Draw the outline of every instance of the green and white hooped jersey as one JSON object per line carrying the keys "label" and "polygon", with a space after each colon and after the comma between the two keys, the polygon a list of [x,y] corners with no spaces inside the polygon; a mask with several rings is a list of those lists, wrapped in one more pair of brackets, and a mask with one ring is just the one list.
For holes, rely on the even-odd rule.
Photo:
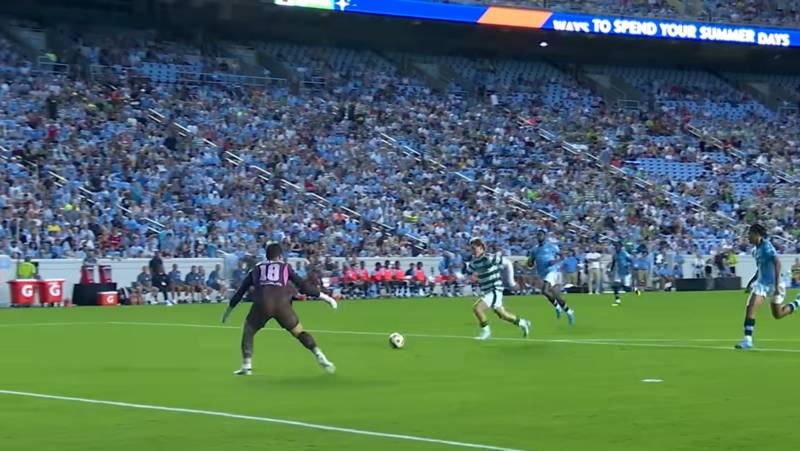
{"label": "green and white hooped jersey", "polygon": [[503,263],[503,257],[499,254],[492,255],[484,254],[483,256],[470,262],[467,266],[467,274],[475,273],[478,277],[478,282],[482,292],[487,292],[495,290],[503,292],[504,286],[501,272]]}

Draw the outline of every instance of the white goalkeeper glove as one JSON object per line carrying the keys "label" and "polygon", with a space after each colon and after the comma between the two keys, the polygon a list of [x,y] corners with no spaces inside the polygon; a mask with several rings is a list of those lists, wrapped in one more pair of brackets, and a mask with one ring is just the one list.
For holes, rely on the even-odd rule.
{"label": "white goalkeeper glove", "polygon": [[336,300],[332,297],[324,293],[320,293],[319,298],[321,299],[330,305],[333,309],[337,309],[338,308],[338,304]]}

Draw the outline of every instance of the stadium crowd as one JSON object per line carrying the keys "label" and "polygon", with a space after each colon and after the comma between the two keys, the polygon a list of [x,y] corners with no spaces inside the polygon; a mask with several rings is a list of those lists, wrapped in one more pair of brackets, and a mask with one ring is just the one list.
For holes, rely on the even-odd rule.
{"label": "stadium crowd", "polygon": [[[327,254],[346,257],[440,255],[449,262],[443,271],[458,267],[470,236],[480,235],[495,248],[513,255],[526,255],[536,228],[547,227],[555,239],[581,256],[604,236],[636,243],[653,254],[741,253],[748,249],[734,223],[758,218],[769,226],[784,251],[797,251],[799,206],[789,201],[796,192],[759,165],[791,171],[797,164],[798,117],[773,113],[723,82],[690,72],[623,72],[657,107],[629,112],[609,105],[566,75],[544,64],[447,58],[439,63],[461,68],[447,90],[436,91],[375,54],[338,49],[315,49],[277,44],[263,50],[295,72],[299,90],[287,83],[256,87],[231,83],[181,84],[159,79],[158,65],[147,77],[136,71],[112,70],[100,78],[76,78],[40,71],[15,52],[11,43],[0,39],[2,61],[0,90],[4,183],[0,189],[0,253],[41,258],[85,257],[150,257],[159,249],[165,257],[262,258],[266,241],[282,242],[290,255],[322,260]],[[110,50],[77,41],[75,64],[160,65],[195,63],[194,71],[230,69],[236,65],[219,66],[220,56],[207,56],[188,45],[119,37]],[[690,123],[725,142],[725,148],[717,149],[686,131]],[[747,130],[729,125],[745,116],[754,126]],[[730,156],[734,148],[746,152],[744,158]],[[154,110],[163,120],[152,120]]]}

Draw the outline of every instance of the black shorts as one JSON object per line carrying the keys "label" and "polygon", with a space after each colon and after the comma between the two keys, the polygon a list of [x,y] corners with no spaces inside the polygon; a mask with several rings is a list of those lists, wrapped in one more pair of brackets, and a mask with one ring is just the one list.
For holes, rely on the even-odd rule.
{"label": "black shorts", "polygon": [[259,300],[252,303],[250,311],[246,319],[246,323],[257,330],[263,328],[270,319],[276,319],[281,327],[287,330],[291,330],[299,324],[299,320],[292,307],[291,301],[287,300],[274,301],[272,300]]}

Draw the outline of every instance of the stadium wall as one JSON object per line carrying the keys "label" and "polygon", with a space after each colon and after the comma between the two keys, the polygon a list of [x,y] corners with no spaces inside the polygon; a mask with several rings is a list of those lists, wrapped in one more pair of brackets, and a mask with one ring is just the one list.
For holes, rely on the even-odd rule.
{"label": "stadium wall", "polygon": [[[39,264],[39,276],[44,279],[65,279],[64,291],[65,299],[72,299],[73,286],[80,281],[80,271],[83,261],[79,259],[33,259]],[[135,281],[143,266],[147,266],[151,259],[126,259],[122,260],[98,259],[98,265],[111,265],[113,281],[120,287],[129,287]],[[14,279],[16,274],[16,261],[12,260],[7,256],[0,256],[0,307],[10,305],[10,295],[8,281]],[[165,269],[170,272],[172,264],[177,264],[184,277],[190,270],[192,265],[201,265],[205,267],[206,275],[210,273],[216,264],[224,264],[224,260],[220,258],[216,259],[200,259],[178,258],[165,260]],[[97,281],[97,274],[94,279]]]}
{"label": "stadium wall", "polygon": [[[79,282],[82,259],[43,259],[38,261],[40,276],[45,279],[65,279],[65,299],[72,299],[73,285]],[[141,271],[142,266],[147,266],[150,259],[127,259],[123,260],[99,259],[99,265],[111,265],[113,278],[119,287],[129,287]],[[10,305],[10,295],[8,281],[15,278],[16,262],[8,256],[0,255],[0,308]],[[224,265],[226,275],[230,275],[235,268],[230,264],[226,265],[223,259],[179,259],[164,260],[167,271],[171,270],[171,265],[176,263],[184,276],[188,273],[193,265],[205,266],[207,275],[217,263]],[[427,274],[432,274],[438,267],[440,259],[436,257],[403,258],[389,257],[373,257],[359,259],[365,262],[367,268],[371,269],[376,262],[399,261],[404,270],[411,263],[422,262]],[[742,279],[742,288],[756,271],[755,260],[750,256],[738,256],[737,273]],[[790,254],[781,256],[784,272],[788,272],[794,262],[800,255]],[[683,271],[686,277],[693,276],[693,256],[686,254]],[[515,256],[510,258],[514,261],[525,262],[526,257]],[[346,259],[338,257],[331,259],[335,262],[344,263]],[[610,263],[610,257],[606,256],[603,261],[604,267]],[[289,259],[294,264],[305,259]]]}

